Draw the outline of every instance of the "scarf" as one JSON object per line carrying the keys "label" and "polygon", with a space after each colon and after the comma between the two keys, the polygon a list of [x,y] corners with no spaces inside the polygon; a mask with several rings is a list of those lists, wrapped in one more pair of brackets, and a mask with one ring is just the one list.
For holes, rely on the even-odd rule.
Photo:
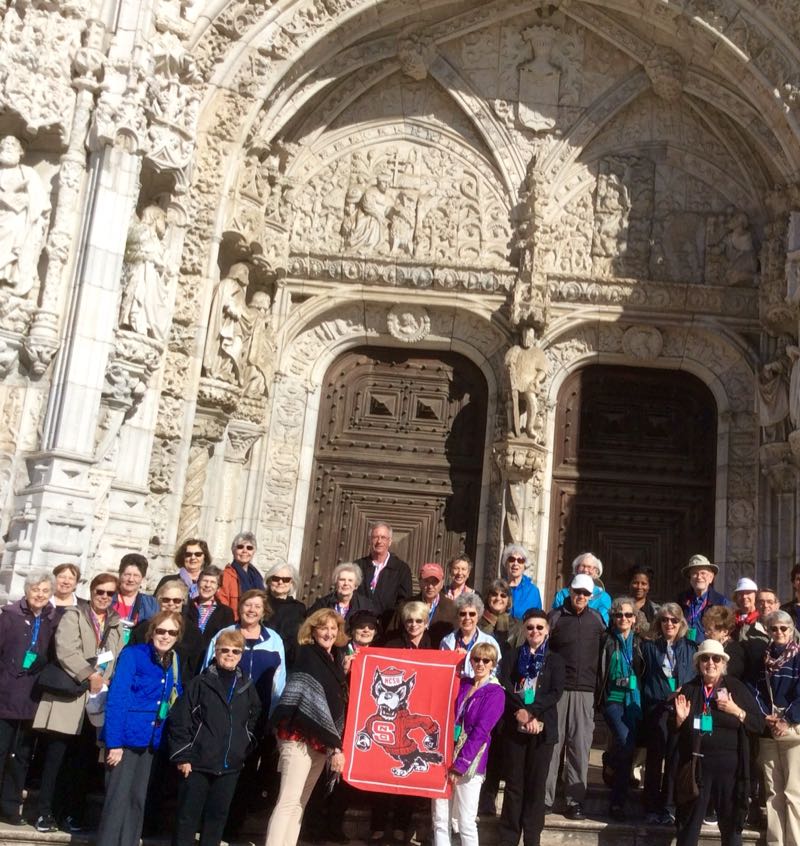
{"label": "scarf", "polygon": [[239,581],[241,594],[252,589],[265,590],[263,578],[256,568],[251,563],[246,569],[238,562],[234,560],[232,565],[237,574]]}
{"label": "scarf", "polygon": [[626,638],[619,631],[613,631],[616,649],[612,654],[609,669],[609,679],[611,683],[607,697],[608,702],[623,703],[626,721],[630,720],[637,721],[642,718],[641,703],[641,696],[638,686],[633,690],[618,687],[615,682],[619,679],[629,678],[634,675],[633,660],[634,632],[630,631]]}
{"label": "scarf", "polygon": [[527,679],[535,679],[541,671],[547,654],[548,640],[546,637],[543,643],[533,652],[528,644],[524,644],[518,651],[517,664],[517,670],[520,680]]}
{"label": "scarf", "polygon": [[800,650],[800,644],[794,641],[785,645],[781,650],[777,644],[771,643],[764,655],[764,662],[766,673],[769,675],[775,672],[791,661],[797,655]]}
{"label": "scarf", "polygon": [[196,582],[193,581],[191,576],[185,568],[181,567],[178,572],[179,576],[186,585],[189,592],[189,599],[195,599],[198,594],[198,590]]}
{"label": "scarf", "polygon": [[759,620],[759,614],[757,610],[755,610],[748,613],[736,613],[736,627],[740,628],[745,625],[753,625]]}

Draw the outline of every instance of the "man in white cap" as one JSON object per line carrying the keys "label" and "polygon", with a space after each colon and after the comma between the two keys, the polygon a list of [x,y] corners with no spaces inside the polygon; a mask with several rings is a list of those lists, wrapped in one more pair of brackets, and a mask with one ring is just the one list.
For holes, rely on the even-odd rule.
{"label": "man in white cap", "polygon": [[[603,566],[601,560],[591,552],[585,552],[578,555],[572,562],[572,568],[573,574],[582,574],[589,575],[594,582],[592,594],[588,604],[590,608],[598,611],[607,627],[610,621],[609,615],[612,602],[611,596],[605,590],[601,580],[603,572]],[[559,591],[555,596],[551,608],[555,609],[563,606],[569,594],[569,586]]]}
{"label": "man in white cap", "polygon": [[752,626],[758,625],[759,615],[756,605],[756,598],[758,591],[758,585],[751,578],[743,577],[738,580],[733,596],[736,615],[736,639],[741,640],[747,639],[747,634]]}
{"label": "man in white cap", "polygon": [[705,632],[702,625],[702,617],[707,609],[718,604],[731,607],[732,603],[728,599],[713,588],[713,581],[719,571],[719,567],[702,554],[696,554],[691,556],[688,562],[682,569],[683,575],[688,578],[690,586],[687,590],[680,594],[677,600],[682,609],[689,628],[686,637],[699,644],[705,640]]}
{"label": "man in white cap", "polygon": [[546,784],[545,806],[551,808],[554,801],[562,752],[565,747],[564,777],[567,818],[576,820],[585,819],[582,804],[586,795],[589,757],[594,727],[594,699],[601,639],[607,628],[600,614],[588,605],[595,586],[591,575],[580,573],[574,576],[569,588],[569,595],[562,607],[551,610],[548,619],[550,626],[549,649],[561,655],[565,663],[565,683],[564,692],[557,706],[558,722],[558,739],[555,745]]}

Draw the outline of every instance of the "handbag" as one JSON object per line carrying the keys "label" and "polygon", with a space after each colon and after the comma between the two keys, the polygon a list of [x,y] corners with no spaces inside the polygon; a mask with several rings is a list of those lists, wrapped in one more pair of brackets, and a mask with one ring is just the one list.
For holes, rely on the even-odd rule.
{"label": "handbag", "polygon": [[[89,680],[78,681],[66,672],[55,658],[44,667],[37,677],[37,684],[40,690],[63,697],[76,699],[89,689]],[[102,651],[111,629],[107,626],[97,650]],[[97,663],[94,655],[87,660],[92,667]]]}
{"label": "handbag", "polygon": [[699,772],[700,760],[703,756],[699,751],[701,739],[697,732],[693,737],[692,751],[690,759],[679,767],[676,777],[675,788],[675,794],[676,804],[681,805],[690,804],[698,799],[700,794],[700,776]]}

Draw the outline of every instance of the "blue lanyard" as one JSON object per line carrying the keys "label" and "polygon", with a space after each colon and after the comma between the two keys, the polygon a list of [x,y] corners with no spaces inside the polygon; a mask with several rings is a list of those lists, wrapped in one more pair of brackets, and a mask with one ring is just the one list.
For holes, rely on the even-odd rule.
{"label": "blue lanyard", "polygon": [[41,621],[41,615],[37,615],[34,619],[32,638],[30,646],[30,651],[34,651],[37,643],[40,629]]}
{"label": "blue lanyard", "polygon": [[234,694],[236,683],[236,677],[234,673],[234,678],[229,691],[227,699],[228,703],[230,703]]}
{"label": "blue lanyard", "polygon": [[469,643],[465,644],[460,634],[456,641],[456,647],[460,647],[464,648],[468,653],[474,645],[478,638],[479,630],[476,629],[476,631]]}
{"label": "blue lanyard", "polygon": [[437,595],[433,602],[429,611],[428,618],[428,626],[430,626],[434,615],[438,606],[440,597]]}

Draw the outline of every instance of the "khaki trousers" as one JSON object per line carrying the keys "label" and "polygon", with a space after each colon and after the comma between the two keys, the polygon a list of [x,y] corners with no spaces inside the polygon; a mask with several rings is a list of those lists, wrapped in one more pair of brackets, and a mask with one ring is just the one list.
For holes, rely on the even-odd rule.
{"label": "khaki trousers", "polygon": [[776,740],[772,738],[759,738],[759,763],[763,766],[766,795],[767,817],[767,846],[800,846],[800,736],[796,736],[789,740]]}
{"label": "khaki trousers", "polygon": [[318,752],[304,742],[278,740],[279,758],[278,769],[281,774],[280,788],[277,802],[270,819],[267,832],[266,846],[294,846],[298,841],[303,812],[314,787],[325,765],[326,755]]}

